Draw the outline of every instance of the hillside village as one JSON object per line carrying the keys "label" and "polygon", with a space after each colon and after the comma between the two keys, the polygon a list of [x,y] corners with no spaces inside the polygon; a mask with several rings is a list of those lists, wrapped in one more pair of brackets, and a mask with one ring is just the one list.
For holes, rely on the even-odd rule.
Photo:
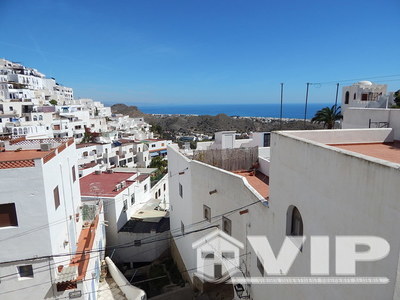
{"label": "hillside village", "polygon": [[[397,233],[400,218],[399,187],[400,173],[400,109],[393,108],[395,96],[384,86],[364,80],[343,88],[341,101],[343,120],[337,121],[334,130],[254,131],[252,127],[239,139],[238,133],[230,128],[219,128],[212,133],[199,132],[194,146],[190,144],[194,131],[180,133],[177,126],[170,138],[163,138],[141,114],[131,116],[120,106],[114,109],[92,99],[75,99],[73,88],[64,86],[37,70],[5,59],[0,59],[0,243],[0,299],[11,299],[291,299],[303,294],[303,299],[350,299],[398,299],[400,295],[399,267],[400,239]],[[390,281],[385,285],[328,285],[316,287],[312,285],[270,285],[253,284],[245,279],[268,276],[267,258],[247,242],[248,235],[267,235],[274,253],[278,253],[285,237],[299,237],[315,235],[352,235],[356,233],[384,237],[391,246],[386,259],[356,264],[360,276],[386,276]],[[290,276],[304,276],[308,272],[311,248],[307,240],[295,245],[301,250],[289,272]],[[227,274],[231,263],[244,280],[241,284],[223,283],[220,279]],[[200,271],[209,274],[212,280],[199,276]],[[213,243],[217,237],[230,243]],[[330,265],[334,265],[334,256],[328,258]],[[331,270],[322,270],[322,275],[329,275]]]}

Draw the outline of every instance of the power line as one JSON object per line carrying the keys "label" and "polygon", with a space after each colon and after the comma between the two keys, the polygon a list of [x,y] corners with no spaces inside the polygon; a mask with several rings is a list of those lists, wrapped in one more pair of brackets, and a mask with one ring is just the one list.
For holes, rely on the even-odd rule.
{"label": "power line", "polygon": [[361,78],[357,78],[341,80],[332,81],[320,82],[316,82],[312,84],[321,84],[319,85],[326,84],[334,84],[347,82],[358,81],[366,80],[371,79],[389,78],[394,77],[400,77],[400,74],[393,74],[393,75],[375,76]]}

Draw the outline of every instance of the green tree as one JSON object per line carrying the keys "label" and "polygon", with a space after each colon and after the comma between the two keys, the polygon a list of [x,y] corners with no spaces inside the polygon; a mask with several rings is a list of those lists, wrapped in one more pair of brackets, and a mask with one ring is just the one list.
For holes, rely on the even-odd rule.
{"label": "green tree", "polygon": [[164,157],[159,156],[158,157],[154,157],[151,161],[150,166],[150,168],[157,168],[160,174],[161,173],[165,173],[168,165],[168,163],[167,161],[162,158]]}
{"label": "green tree", "polygon": [[54,106],[57,105],[58,102],[54,99],[53,99],[49,101],[50,104]]}
{"label": "green tree", "polygon": [[159,134],[161,136],[163,132],[162,127],[158,124],[152,124],[151,129],[152,132],[155,133]]}
{"label": "green tree", "polygon": [[394,102],[396,103],[396,107],[399,107],[400,109],[400,89],[398,90],[394,93]]}
{"label": "green tree", "polygon": [[322,123],[325,125],[323,126],[329,129],[333,129],[334,127],[335,121],[340,120],[344,117],[342,116],[341,111],[341,107],[335,105],[331,107],[332,108],[327,107],[320,109],[322,110],[317,111],[315,115],[310,122],[319,124]]}

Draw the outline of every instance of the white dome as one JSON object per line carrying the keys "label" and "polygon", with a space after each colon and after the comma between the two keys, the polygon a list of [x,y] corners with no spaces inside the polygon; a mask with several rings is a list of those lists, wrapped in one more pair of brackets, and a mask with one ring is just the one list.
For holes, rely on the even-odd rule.
{"label": "white dome", "polygon": [[360,85],[367,86],[371,86],[374,84],[370,81],[359,81],[358,84]]}

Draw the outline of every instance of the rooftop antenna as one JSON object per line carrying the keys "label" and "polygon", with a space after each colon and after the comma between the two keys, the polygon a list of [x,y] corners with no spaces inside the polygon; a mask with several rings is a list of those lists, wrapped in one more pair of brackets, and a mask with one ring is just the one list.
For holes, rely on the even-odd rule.
{"label": "rooftop antenna", "polygon": [[335,105],[335,109],[337,107],[338,95],[339,87],[339,83],[337,83],[336,86],[336,90]]}
{"label": "rooftop antenna", "polygon": [[309,88],[310,84],[308,81],[306,84],[306,93],[305,104],[304,119],[304,129],[306,129],[306,125],[307,113],[308,97],[309,93]]}
{"label": "rooftop antenna", "polygon": [[282,124],[283,108],[283,95],[284,83],[280,83],[281,87],[280,103],[280,129],[282,129]]}

